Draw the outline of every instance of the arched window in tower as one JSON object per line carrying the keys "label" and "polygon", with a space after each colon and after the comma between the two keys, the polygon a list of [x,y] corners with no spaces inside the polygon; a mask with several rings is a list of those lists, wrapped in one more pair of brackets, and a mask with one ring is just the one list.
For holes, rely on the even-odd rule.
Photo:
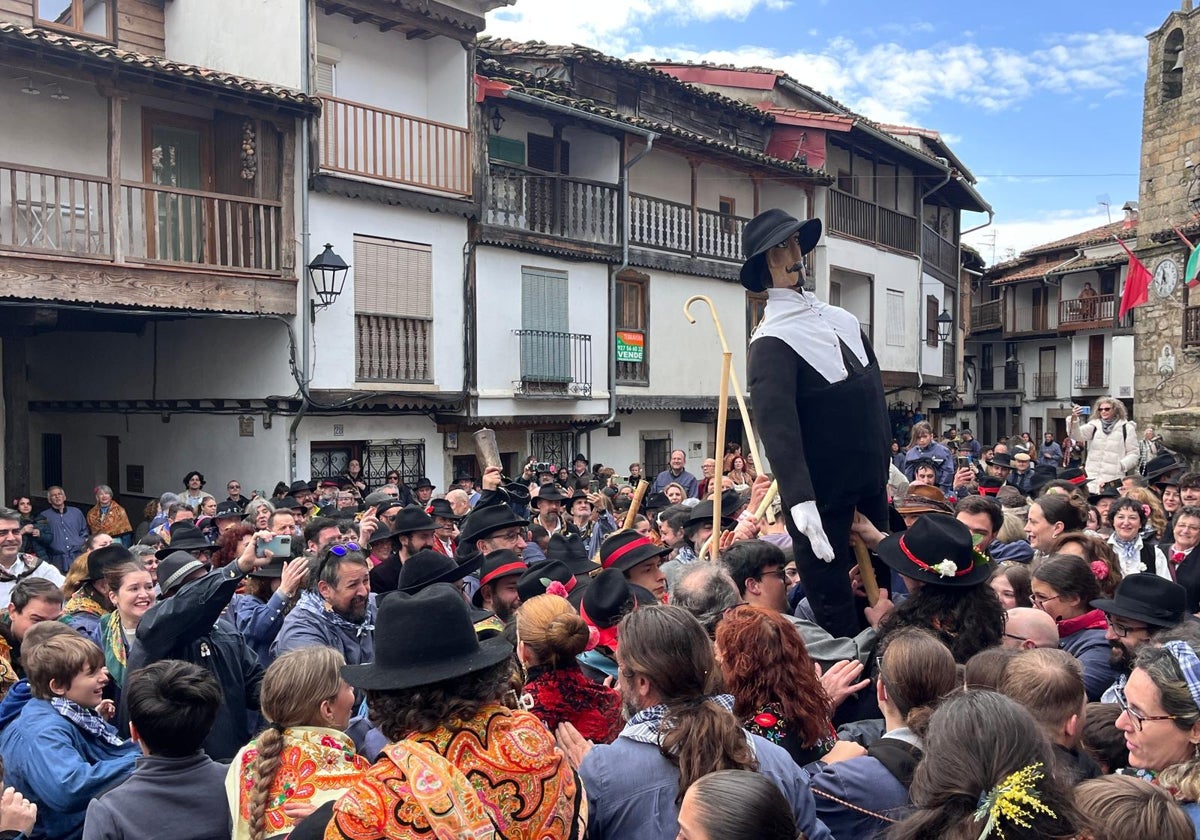
{"label": "arched window in tower", "polygon": [[1166,101],[1178,98],[1182,95],[1184,68],[1184,37],[1181,29],[1174,29],[1165,39],[1163,49],[1161,71],[1161,101]]}

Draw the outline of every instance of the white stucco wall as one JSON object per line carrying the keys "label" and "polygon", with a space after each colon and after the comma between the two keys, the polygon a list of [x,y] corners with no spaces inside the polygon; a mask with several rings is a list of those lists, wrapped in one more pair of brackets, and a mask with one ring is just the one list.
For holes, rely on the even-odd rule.
{"label": "white stucco wall", "polygon": [[[1127,398],[1134,394],[1133,388],[1135,376],[1134,371],[1134,335],[1116,335],[1111,337],[1109,352],[1111,353],[1109,386],[1108,393],[1121,397]],[[1124,392],[1121,388],[1129,388],[1129,392]]]}
{"label": "white stucco wall", "polygon": [[[591,432],[589,460],[614,467],[619,475],[627,475],[629,463],[635,462],[644,463],[644,450],[641,436],[643,432],[670,432],[671,446],[689,453],[693,442],[702,442],[705,453],[699,457],[688,457],[686,469],[698,478],[702,478],[701,463],[705,457],[711,457],[710,440],[712,433],[708,425],[695,423],[681,423],[679,411],[640,411],[629,414],[621,413],[617,418],[621,425],[620,437],[609,437],[604,429]],[[588,451],[586,437],[582,447]],[[652,474],[647,480],[654,480]]]}
{"label": "white stucco wall", "polygon": [[[607,414],[607,355],[609,351],[607,305],[607,265],[598,263],[576,262],[540,254],[484,246],[477,249],[476,285],[479,413],[483,416],[566,414]],[[520,339],[513,332],[522,328],[522,267],[565,273],[568,279],[568,323],[570,333],[590,335],[592,398],[577,400],[514,399],[514,382],[520,379]]]}
{"label": "white stucco wall", "polygon": [[316,38],[319,44],[332,47],[341,53],[335,68],[335,95],[339,98],[463,127],[467,126],[468,88],[468,54],[458,42],[442,37],[408,40],[401,31],[382,32],[370,24],[356,24],[347,16],[318,13],[316,17]]}
{"label": "white stucco wall", "polygon": [[[460,217],[323,194],[313,194],[310,201],[312,254],[307,259],[317,256],[326,242],[334,244],[334,250],[351,265],[343,293],[332,306],[318,313],[314,328],[315,358],[313,388],[355,388],[354,305],[354,236],[360,235],[425,244],[432,246],[433,338],[434,388],[453,392],[461,389],[463,377],[463,249],[466,238],[466,220]],[[402,387],[383,383],[359,383],[364,390],[406,390]],[[425,385],[412,387],[429,390]]]}
{"label": "white stucco wall", "polygon": [[647,195],[675,202],[690,204],[691,198],[691,181],[690,168],[686,159],[680,155],[653,148],[650,153],[637,162],[630,171],[629,176],[630,192],[638,194]]}
{"label": "white stucco wall", "polygon": [[167,58],[296,88],[302,88],[303,57],[307,54],[307,44],[303,42],[303,17],[308,6],[307,0],[204,0],[204,2],[172,2],[164,4]]}
{"label": "white stucco wall", "polygon": [[[353,441],[376,441],[381,442],[395,440],[424,441],[426,474],[437,487],[436,494],[445,493],[450,467],[449,459],[444,457],[443,435],[437,431],[434,422],[427,417],[415,415],[373,416],[340,415],[334,416],[310,416],[305,417],[297,431],[298,473],[302,478],[308,478],[310,471],[309,453],[314,442],[338,445]],[[286,425],[290,425],[291,418],[286,418]],[[339,426],[342,434],[336,433]]]}

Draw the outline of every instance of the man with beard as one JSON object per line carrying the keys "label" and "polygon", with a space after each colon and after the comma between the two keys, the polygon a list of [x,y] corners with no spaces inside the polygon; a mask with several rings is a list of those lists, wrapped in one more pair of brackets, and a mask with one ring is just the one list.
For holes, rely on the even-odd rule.
{"label": "man with beard", "polygon": [[315,645],[330,647],[342,653],[348,665],[370,662],[374,656],[373,633],[375,614],[375,599],[370,590],[368,561],[363,554],[347,545],[334,544],[321,551],[312,563],[308,588],[301,595],[296,605],[285,619],[272,648],[272,653],[276,658],[287,651]]}
{"label": "man with beard", "polygon": [[501,621],[507,623],[520,605],[520,597],[517,587],[519,577],[528,570],[528,566],[516,552],[508,549],[500,549],[486,555],[479,573],[480,587],[472,596],[472,603],[475,607],[493,612]]}
{"label": "man with beard", "polygon": [[1104,611],[1107,622],[1106,638],[1111,646],[1110,663],[1121,675],[1116,683],[1102,694],[1101,703],[1117,703],[1116,689],[1122,685],[1132,671],[1136,650],[1149,642],[1155,632],[1178,625],[1186,618],[1186,590],[1178,584],[1152,574],[1133,574],[1123,579],[1117,588],[1113,598],[1092,600],[1091,607]]}

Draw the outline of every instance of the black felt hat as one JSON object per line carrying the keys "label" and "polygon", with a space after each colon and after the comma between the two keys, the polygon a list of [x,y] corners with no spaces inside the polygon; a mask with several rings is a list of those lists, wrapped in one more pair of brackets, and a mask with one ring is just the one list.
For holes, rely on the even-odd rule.
{"label": "black felt hat", "polygon": [[460,531],[460,541],[464,543],[470,543],[487,536],[497,531],[516,526],[527,526],[529,521],[515,514],[507,504],[500,504],[476,508],[466,516],[462,523]]}
{"label": "black felt hat", "polygon": [[571,572],[577,575],[587,575],[602,568],[588,557],[587,548],[578,534],[574,533],[563,534],[557,533],[550,536],[546,554],[548,560],[556,560],[563,563]]}
{"label": "black felt hat", "polygon": [[569,595],[580,585],[579,580],[566,565],[558,561],[549,561],[527,569],[521,576],[517,583],[517,590],[522,603],[540,595],[545,594],[549,585],[554,582],[560,583]]}
{"label": "black felt hat", "polygon": [[397,587],[399,591],[413,594],[435,583],[453,583],[462,579],[479,567],[482,557],[477,551],[464,557],[451,558],[432,550],[424,549],[409,557],[402,566]]}
{"label": "black felt hat", "polygon": [[669,547],[657,545],[633,530],[622,530],[614,533],[600,545],[600,562],[604,569],[618,569],[624,572],[651,558],[664,556],[672,552]]}
{"label": "black felt hat", "polygon": [[429,478],[425,476],[421,476],[411,488],[412,490],[427,489],[435,489],[436,485],[431,482]]}
{"label": "black felt hat", "polygon": [[168,596],[181,585],[188,576],[197,571],[209,568],[207,564],[184,551],[174,551],[167,554],[161,561],[157,570],[160,593],[160,600]]}
{"label": "black felt hat", "polygon": [[289,493],[293,495],[297,493],[309,492],[314,489],[309,481],[295,480],[289,486]]}
{"label": "black felt hat", "polygon": [[215,520],[227,518],[241,518],[245,515],[242,507],[235,502],[226,501],[218,504],[216,512],[211,518]]}
{"label": "black felt hat", "polygon": [[[380,601],[374,630],[375,658],[371,663],[342,666],[342,677],[353,687],[369,690],[397,690],[435,683],[484,670],[500,663],[512,655],[514,647],[501,635],[479,640],[469,608],[460,591],[448,583],[435,583],[412,595],[404,592],[391,593]],[[438,628],[435,634],[429,628]]]}
{"label": "black felt hat", "polygon": [[96,549],[89,553],[87,563],[88,582],[103,579],[106,568],[123,563],[135,562],[134,556],[129,549],[119,543],[115,542],[101,548]]}
{"label": "black felt hat", "polygon": [[453,508],[447,500],[442,497],[437,499],[433,499],[425,509],[426,514],[432,517],[438,517],[456,522],[460,521],[464,517],[455,514]]}
{"label": "black felt hat", "polygon": [[1154,574],[1133,574],[1124,578],[1118,586],[1112,599],[1098,599],[1090,602],[1091,607],[1101,610],[1110,615],[1142,621],[1157,628],[1173,627],[1183,621],[1187,614],[1187,592],[1183,586]]}
{"label": "black felt hat", "polygon": [[1182,470],[1186,468],[1186,463],[1182,461],[1173,452],[1162,452],[1149,460],[1145,465],[1144,475],[1147,480],[1152,481],[1160,476],[1173,472]]}
{"label": "black felt hat", "polygon": [[641,506],[643,510],[647,511],[662,510],[671,506],[671,502],[663,492],[655,492],[653,493],[648,493],[644,498]]}
{"label": "black felt hat", "polygon": [[770,209],[761,213],[745,225],[743,233],[743,250],[746,260],[740,272],[740,283],[751,292],[763,292],[769,285],[763,255],[771,248],[784,242],[794,234],[799,233],[801,255],[807,254],[815,247],[822,233],[821,219],[799,220],[780,209]]}
{"label": "black felt hat", "polygon": [[568,502],[572,497],[564,495],[558,485],[553,484],[543,485],[539,488],[538,495],[530,498],[530,505],[536,509],[542,501]]}
{"label": "black felt hat", "polygon": [[170,529],[171,539],[170,544],[156,551],[155,555],[160,561],[169,554],[176,551],[189,551],[211,549],[215,547],[204,536],[201,530],[189,522],[179,522]]}
{"label": "black felt hat", "polygon": [[473,594],[472,603],[477,608],[482,608],[482,587],[502,578],[515,575],[519,576],[525,573],[529,568],[520,555],[513,551],[506,549],[500,549],[485,555],[479,574],[480,588]]}
{"label": "black felt hat", "polygon": [[999,453],[992,456],[989,463],[994,466],[998,466],[1012,469],[1012,458],[1010,454],[1006,453]]}
{"label": "black felt hat", "polygon": [[397,513],[392,521],[392,534],[396,536],[406,534],[427,531],[435,531],[438,527],[431,517],[422,507],[415,505],[409,505],[404,507]]}
{"label": "black felt hat", "polygon": [[923,583],[951,587],[969,587],[986,581],[993,569],[974,549],[971,534],[967,527],[949,514],[930,513],[919,518],[906,531],[886,537],[877,547],[877,554],[886,565],[903,575]]}
{"label": "black felt hat", "polygon": [[286,560],[282,558],[273,558],[270,563],[255,569],[249,573],[248,577],[270,579],[281,578],[284,570]]}
{"label": "black felt hat", "polygon": [[297,500],[294,496],[289,495],[275,503],[275,509],[280,510],[303,511],[305,506]]}

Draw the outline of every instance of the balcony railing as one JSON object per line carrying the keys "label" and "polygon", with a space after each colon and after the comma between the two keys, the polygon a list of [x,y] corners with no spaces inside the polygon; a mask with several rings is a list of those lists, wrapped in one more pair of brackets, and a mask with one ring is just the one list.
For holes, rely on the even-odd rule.
{"label": "balcony railing", "polygon": [[611,245],[619,244],[618,217],[619,191],[615,185],[600,182],[549,174],[535,169],[492,163],[490,170],[486,217],[489,224],[521,229],[534,233],[584,242]]}
{"label": "balcony railing", "polygon": [[831,189],[829,193],[829,227],[833,231],[909,253],[917,254],[918,242],[918,220],[914,217],[891,210],[839,190]]}
{"label": "balcony railing", "polygon": [[319,131],[320,169],[465,197],[472,194],[471,142],[469,129],[332,97],[323,97],[323,110]]}
{"label": "balcony railing", "polygon": [[519,396],[550,398],[586,398],[592,396],[591,369],[592,355],[590,335],[536,330],[517,330],[513,333],[519,338],[521,378],[514,382],[515,391]]}
{"label": "balcony railing", "polygon": [[1003,301],[996,300],[972,307],[970,327],[972,334],[1003,328]]}
{"label": "balcony railing", "polygon": [[282,267],[282,202],[140,183],[121,183],[119,195],[120,227],[115,227],[112,183],[95,176],[0,162],[0,247],[16,251],[104,260],[122,259],[130,262],[202,267],[208,269],[279,274]]}
{"label": "balcony railing", "polygon": [[1183,347],[1189,347],[1200,346],[1200,306],[1190,306],[1185,308],[1183,322]]}
{"label": "balcony railing", "polygon": [[1004,318],[1004,334],[1054,331],[1057,327],[1057,311],[1053,306],[1043,305],[1035,307],[1025,304],[1021,304],[1016,307],[1010,318]]}
{"label": "balcony railing", "polygon": [[957,244],[943,237],[927,225],[922,225],[922,257],[927,266],[935,268],[951,280],[957,280],[959,272],[959,250]]}
{"label": "balcony railing", "polygon": [[1109,294],[1063,300],[1059,301],[1059,331],[1071,331],[1080,329],[1113,327],[1116,310],[1116,299],[1114,295]]}
{"label": "balcony railing", "polygon": [[428,383],[432,381],[432,320],[426,318],[396,317],[362,314],[355,314],[355,327],[356,380],[362,382]]}
{"label": "balcony railing", "polygon": [[1001,390],[1008,391],[1019,391],[1024,390],[1023,377],[1024,372],[1019,365],[1011,364],[1006,364],[985,368],[980,371],[980,377],[979,390],[988,392]]}
{"label": "balcony railing", "polygon": [[643,195],[630,194],[630,240],[632,244],[655,249],[678,252],[692,256],[737,262],[742,260],[742,232],[749,219],[708,209],[697,209],[694,220],[691,205]]}
{"label": "balcony railing", "polygon": [[1055,398],[1057,395],[1057,372],[1052,371],[1050,372],[1038,372],[1033,374],[1034,380],[1034,396],[1040,398]]}
{"label": "balcony railing", "polygon": [[1088,358],[1090,359],[1074,360],[1074,372],[1073,383],[1075,388],[1106,388],[1109,384],[1109,362],[1108,358],[1098,359]]}

